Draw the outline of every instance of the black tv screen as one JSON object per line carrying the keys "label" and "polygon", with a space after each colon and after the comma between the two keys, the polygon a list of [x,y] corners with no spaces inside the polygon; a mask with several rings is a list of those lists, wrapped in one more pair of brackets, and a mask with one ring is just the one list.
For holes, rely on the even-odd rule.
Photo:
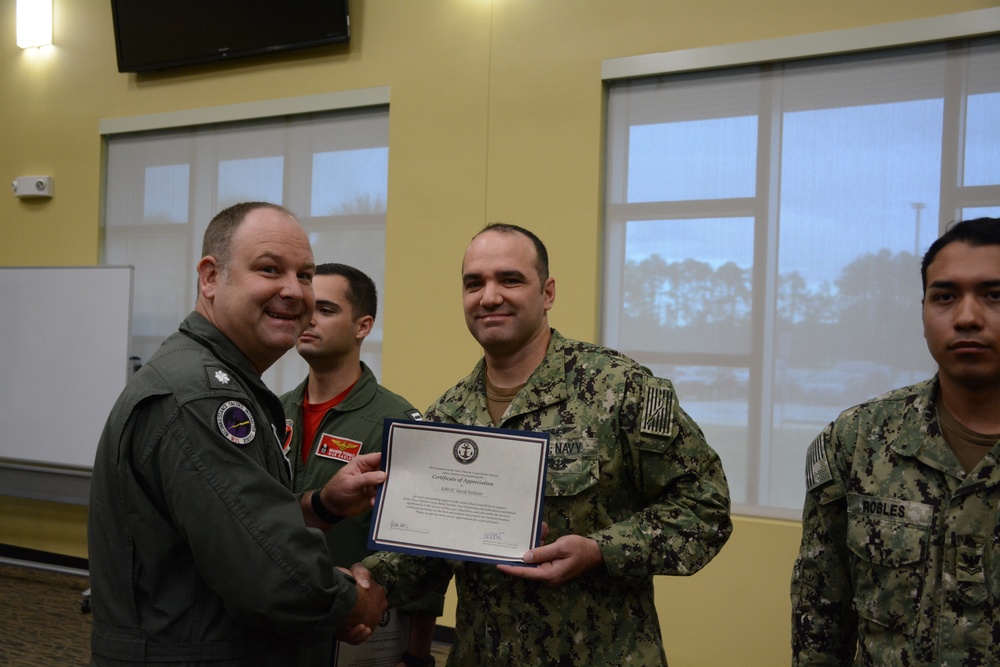
{"label": "black tv screen", "polygon": [[119,72],[137,72],[231,59],[246,56],[346,42],[350,35],[348,0],[111,0],[116,44],[118,68]]}

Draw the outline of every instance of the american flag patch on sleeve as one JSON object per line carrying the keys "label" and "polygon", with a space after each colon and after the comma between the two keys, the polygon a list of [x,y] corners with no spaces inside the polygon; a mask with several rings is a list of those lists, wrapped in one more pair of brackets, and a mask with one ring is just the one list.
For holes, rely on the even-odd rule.
{"label": "american flag patch on sleeve", "polygon": [[832,481],[833,477],[825,446],[825,434],[822,433],[813,440],[808,449],[805,473],[807,490],[811,491]]}
{"label": "american flag patch on sleeve", "polygon": [[675,396],[671,386],[668,382],[651,377],[644,386],[643,404],[640,431],[643,433],[663,437],[672,437],[674,425],[672,419]]}

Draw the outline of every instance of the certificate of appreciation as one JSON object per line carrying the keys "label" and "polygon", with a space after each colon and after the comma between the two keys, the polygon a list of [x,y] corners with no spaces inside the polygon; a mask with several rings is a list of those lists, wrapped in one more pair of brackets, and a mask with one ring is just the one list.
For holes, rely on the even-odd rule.
{"label": "certificate of appreciation", "polygon": [[371,524],[369,548],[488,563],[523,564],[522,555],[539,543],[549,435],[542,433],[452,425],[419,421],[385,420],[381,468],[388,474],[377,494]]}

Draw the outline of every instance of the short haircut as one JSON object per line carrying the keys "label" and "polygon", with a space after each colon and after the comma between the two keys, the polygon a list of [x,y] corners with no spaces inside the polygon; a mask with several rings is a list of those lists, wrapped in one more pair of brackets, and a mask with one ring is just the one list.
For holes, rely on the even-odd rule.
{"label": "short haircut", "polygon": [[282,206],[265,202],[243,202],[231,206],[221,211],[210,221],[203,238],[202,257],[211,256],[215,258],[221,272],[225,272],[228,268],[231,257],[231,243],[237,229],[249,213],[258,209],[266,208],[278,211],[294,218],[293,214]]}
{"label": "short haircut", "polygon": [[1000,245],[1000,218],[981,217],[973,219],[951,223],[944,234],[939,237],[928,249],[922,259],[921,270],[922,287],[925,294],[927,287],[927,270],[939,252],[946,246],[954,242],[961,242],[974,247],[993,245]]}
{"label": "short haircut", "polygon": [[377,291],[374,281],[366,274],[355,267],[339,263],[325,263],[317,266],[315,275],[319,276],[326,275],[338,275],[344,277],[348,283],[347,298],[351,306],[354,319],[365,316],[371,316],[374,320],[377,310]]}
{"label": "short haircut", "polygon": [[549,277],[549,261],[547,249],[544,244],[536,234],[522,227],[513,224],[497,222],[493,222],[488,224],[473,237],[473,240],[485,232],[495,232],[507,234],[519,234],[524,236],[530,240],[534,246],[536,253],[536,270],[543,286],[545,282]]}

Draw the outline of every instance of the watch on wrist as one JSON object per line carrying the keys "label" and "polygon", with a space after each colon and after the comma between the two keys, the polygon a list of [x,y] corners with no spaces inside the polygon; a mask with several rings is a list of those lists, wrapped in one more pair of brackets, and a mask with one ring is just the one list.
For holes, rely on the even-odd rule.
{"label": "watch on wrist", "polygon": [[435,667],[435,657],[431,654],[424,658],[418,658],[414,656],[407,651],[404,651],[400,660],[408,667]]}
{"label": "watch on wrist", "polygon": [[333,513],[323,504],[320,495],[320,490],[318,489],[311,494],[311,505],[314,512],[317,516],[325,522],[332,525],[336,524],[344,518]]}

